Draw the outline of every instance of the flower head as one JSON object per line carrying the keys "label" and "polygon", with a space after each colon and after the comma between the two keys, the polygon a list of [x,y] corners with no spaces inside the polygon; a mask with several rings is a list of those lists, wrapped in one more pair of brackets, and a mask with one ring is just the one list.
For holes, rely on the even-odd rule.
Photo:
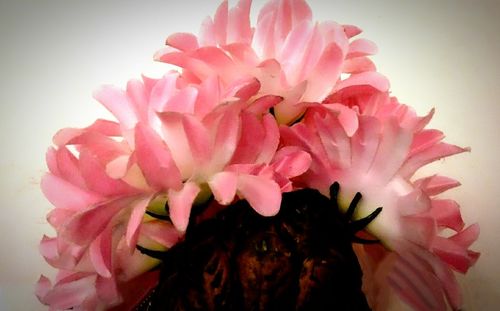
{"label": "flower head", "polygon": [[[159,51],[155,56],[157,60],[182,67],[186,78],[197,81],[203,81],[215,73],[219,76],[224,84],[232,84],[236,81],[255,78],[261,83],[261,94],[270,94],[283,97],[282,101],[274,107],[274,113],[279,123],[287,124],[299,118],[305,110],[305,103],[320,103],[328,97],[347,88],[354,89],[374,88],[382,92],[388,89],[387,79],[375,72],[375,67],[368,56],[376,53],[376,47],[372,42],[365,39],[349,40],[361,32],[358,27],[347,25],[341,25],[334,22],[313,22],[311,10],[304,0],[273,0],[263,7],[259,14],[256,26],[251,28],[249,15],[251,0],[242,0],[234,7],[229,10],[227,0],[220,5],[213,19],[209,17],[202,24],[200,37],[185,33],[179,33],[169,36],[166,41],[167,47]],[[350,77],[343,79],[340,74],[345,74]]]}
{"label": "flower head", "polygon": [[[338,111],[335,106],[314,107],[308,110],[303,120],[291,127],[281,126],[281,136],[286,145],[299,146],[310,153],[313,159],[310,170],[299,177],[299,183],[306,187],[316,188],[326,194],[332,182],[339,182],[341,186],[340,198],[345,204],[341,207],[347,212],[350,200],[359,192],[363,194],[354,217],[359,218],[366,217],[378,207],[383,207],[383,211],[368,225],[367,231],[381,241],[386,248],[385,255],[393,259],[382,284],[391,284],[402,297],[419,310],[445,309],[442,292],[446,295],[449,304],[454,308],[459,308],[461,301],[458,286],[450,269],[464,273],[478,259],[478,254],[468,249],[478,234],[478,225],[465,228],[456,201],[434,197],[444,191],[459,185],[458,181],[438,175],[412,180],[413,175],[419,168],[438,159],[469,150],[442,142],[443,134],[436,130],[424,128],[432,114],[420,119],[410,108],[383,93],[361,101],[362,106],[351,107],[355,113],[346,114],[354,119],[346,123],[344,110]],[[375,257],[371,269],[375,271],[381,266],[380,257]],[[366,246],[367,250],[362,256],[370,255],[370,246]],[[455,233],[450,236],[445,229]],[[430,290],[433,294],[427,295]]]}

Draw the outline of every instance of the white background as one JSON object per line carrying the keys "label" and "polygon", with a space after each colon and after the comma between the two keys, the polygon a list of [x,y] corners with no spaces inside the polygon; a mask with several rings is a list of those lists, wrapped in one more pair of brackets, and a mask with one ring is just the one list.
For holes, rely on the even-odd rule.
{"label": "white background", "polygon": [[[63,126],[83,127],[95,119],[109,115],[90,95],[102,83],[112,83],[123,87],[128,79],[139,77],[141,73],[158,76],[166,69],[151,61],[153,52],[162,46],[167,35],[177,31],[197,32],[202,19],[215,11],[218,1],[120,1],[32,0],[10,1],[0,0],[0,276],[0,310],[45,310],[33,296],[33,285],[40,274],[52,271],[38,254],[38,243],[43,233],[52,234],[44,218],[51,207],[39,191],[39,181],[45,170],[44,155],[54,133]],[[376,41],[380,53],[374,58],[379,70],[391,80],[393,94],[403,102],[414,106],[421,115],[436,106],[437,112],[430,126],[444,130],[449,142],[472,148],[472,152],[453,157],[427,168],[427,172],[439,171],[460,180],[463,186],[444,195],[456,199],[461,203],[466,223],[480,222],[482,233],[474,248],[482,252],[479,262],[462,281],[466,300],[465,310],[498,310],[500,306],[500,267],[499,263],[500,202],[498,181],[500,153],[500,89],[497,85],[500,81],[500,1],[372,1],[330,1],[310,0],[314,18],[358,25],[365,30],[363,37]],[[254,15],[264,1],[255,1],[253,11]]]}

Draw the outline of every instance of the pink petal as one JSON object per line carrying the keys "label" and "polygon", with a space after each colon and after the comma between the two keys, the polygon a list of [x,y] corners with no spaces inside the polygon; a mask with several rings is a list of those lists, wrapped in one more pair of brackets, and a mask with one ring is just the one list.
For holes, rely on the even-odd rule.
{"label": "pink petal", "polygon": [[377,47],[372,41],[364,39],[356,39],[349,44],[349,51],[347,55],[347,58],[352,58],[376,54],[378,51]]}
{"label": "pink petal", "polygon": [[238,180],[237,174],[230,172],[221,172],[212,176],[208,182],[209,186],[216,201],[223,205],[227,205],[231,203],[234,199],[236,192]]}
{"label": "pink petal", "polygon": [[300,175],[307,171],[310,166],[312,160],[310,154],[294,146],[288,146],[280,149],[276,154],[273,160],[272,166],[277,173],[287,178],[295,177]]}
{"label": "pink petal", "polygon": [[174,245],[181,239],[181,235],[177,229],[171,224],[163,221],[149,221],[142,224],[140,232],[142,236],[146,237],[168,248],[172,247]]}
{"label": "pink petal", "polygon": [[44,194],[53,205],[59,208],[74,210],[82,210],[102,200],[104,198],[99,195],[90,191],[85,190],[73,185],[62,179],[51,174],[47,174],[42,178],[41,187]]}
{"label": "pink petal", "polygon": [[426,247],[430,247],[431,243],[432,243],[436,236],[436,227],[435,223],[431,218],[418,216],[402,216],[400,222],[401,220],[401,228],[405,228],[403,234],[405,239],[410,241],[418,245]]}
{"label": "pink petal", "polygon": [[458,271],[462,273],[466,273],[474,261],[472,261],[466,248],[459,245],[450,239],[440,237],[436,237],[434,241],[433,240],[432,250],[442,261],[448,264]]}
{"label": "pink petal", "polygon": [[277,214],[280,208],[281,200],[281,193],[279,185],[271,180],[257,176],[243,174],[238,177],[238,193],[242,198],[246,199],[256,212],[264,216],[273,216]]}
{"label": "pink petal", "polygon": [[351,38],[363,32],[362,31],[362,30],[356,26],[352,25],[342,25],[343,28],[345,32],[347,37],[350,38]]}
{"label": "pink petal", "polygon": [[60,147],[56,152],[56,156],[58,171],[62,178],[70,182],[74,185],[84,189],[85,186],[85,182],[80,172],[78,165],[78,160],[68,149],[64,147]]}
{"label": "pink petal", "polygon": [[419,132],[415,134],[414,139],[412,143],[411,150],[409,154],[411,156],[439,143],[444,137],[444,134],[440,131],[432,129],[426,129]]}
{"label": "pink petal", "polygon": [[389,81],[384,76],[377,72],[365,72],[361,73],[352,75],[348,78],[337,83],[334,90],[335,93],[327,100],[330,102],[335,102],[342,103],[347,99],[353,96],[359,96],[365,94],[372,94],[376,92],[385,92],[389,90]]}
{"label": "pink petal", "polygon": [[269,163],[273,157],[278,147],[279,141],[280,140],[279,131],[276,121],[271,114],[265,114],[262,118],[262,125],[265,133],[264,140],[260,141],[261,145],[261,150],[259,154],[255,163],[257,164],[264,163]]}
{"label": "pink petal", "polygon": [[466,248],[470,247],[474,242],[478,239],[480,231],[480,228],[478,224],[473,224],[468,227],[462,231],[450,237],[450,240]]}
{"label": "pink petal", "polygon": [[179,231],[184,232],[187,228],[189,220],[190,214],[191,209],[195,198],[200,191],[199,186],[193,182],[186,182],[183,187],[180,191],[176,191],[171,189],[168,192],[168,196],[169,214],[173,224]]}
{"label": "pink petal", "polygon": [[182,123],[184,130],[185,134],[187,138],[193,159],[197,165],[202,166],[206,166],[211,158],[212,157],[213,149],[208,131],[200,121],[196,118],[192,116],[188,115],[184,115],[182,119]]}
{"label": "pink petal", "polygon": [[463,148],[445,143],[438,143],[433,146],[413,155],[414,156],[409,157],[401,168],[399,173],[405,177],[409,177],[413,175],[418,169],[425,165],[435,161],[439,159],[471,150],[467,148]]}
{"label": "pink petal", "polygon": [[117,283],[114,277],[112,278],[101,277],[97,277],[95,284],[97,295],[101,301],[103,301],[107,306],[111,306],[116,305],[122,302],[122,299],[118,290]]}
{"label": "pink petal", "polygon": [[133,128],[135,124],[138,120],[136,112],[131,104],[128,100],[127,96],[125,92],[113,86],[106,85],[108,86],[102,86],[101,88],[94,92],[93,96],[97,100],[107,108],[118,120],[123,127],[127,129]]}
{"label": "pink petal", "polygon": [[135,205],[132,210],[128,223],[125,236],[127,245],[132,249],[134,249],[138,239],[139,233],[139,229],[143,219],[146,209],[152,198],[153,197],[149,196],[148,197],[141,199],[134,203]]}
{"label": "pink petal", "polygon": [[112,235],[112,230],[109,225],[99,236],[99,237],[90,244],[89,251],[90,258],[95,269],[98,274],[106,278],[111,277],[112,273]]}
{"label": "pink petal", "polygon": [[246,111],[256,115],[264,114],[265,113],[272,107],[279,103],[283,100],[283,97],[271,95],[266,95],[259,98],[252,103],[246,110]]}
{"label": "pink petal", "polygon": [[225,0],[219,6],[215,14],[214,19],[214,30],[216,41],[219,45],[225,45],[226,43],[228,23],[228,2],[229,1]]}
{"label": "pink petal", "polygon": [[158,283],[159,275],[159,271],[153,271],[144,273],[133,279],[126,282],[119,282],[119,291],[122,295],[124,300],[121,304],[115,307],[110,308],[109,311],[131,311],[136,310],[137,306],[143,301],[150,292]]}
{"label": "pink petal", "polygon": [[210,125],[207,127],[212,128],[216,127],[215,141],[213,151],[212,165],[216,167],[221,167],[226,165],[231,159],[235,153],[239,139],[242,134],[242,123],[239,111],[232,109],[227,109],[220,118],[218,125]]}
{"label": "pink petal", "polygon": [[188,86],[180,90],[174,95],[169,98],[166,104],[162,108],[161,112],[171,112],[190,113],[194,113],[195,105],[197,99],[198,91],[196,88]]}
{"label": "pink petal", "polygon": [[176,87],[176,83],[178,78],[178,73],[168,73],[161,79],[154,84],[150,93],[150,105],[153,110],[159,112],[165,111],[165,107],[167,103],[173,95],[177,91]]}
{"label": "pink petal", "polygon": [[180,173],[173,159],[169,149],[162,140],[157,133],[150,128],[139,123],[136,128],[135,134],[136,148],[136,154],[138,163],[146,179],[151,186],[160,188],[161,189],[170,189],[168,188],[180,189],[181,185],[181,178]]}
{"label": "pink petal", "polygon": [[65,310],[82,304],[87,298],[95,293],[95,289],[93,285],[95,281],[95,276],[91,275],[89,276],[82,276],[82,277],[72,281],[59,283],[54,286],[53,289],[46,294],[43,302],[48,305],[57,310]]}
{"label": "pink petal", "polygon": [[39,279],[36,284],[35,290],[35,294],[40,301],[40,302],[44,303],[44,298],[48,293],[52,287],[50,280],[46,277],[42,275],[41,275]]}
{"label": "pink petal", "polygon": [[441,310],[446,310],[446,305],[444,301],[439,283],[436,277],[426,269],[419,269],[409,262],[405,260],[405,257],[398,257],[393,266],[387,280],[401,298],[416,310],[422,311]]}
{"label": "pink petal", "polygon": [[368,71],[376,71],[376,67],[374,63],[367,57],[357,57],[350,59],[344,60],[344,62],[342,65],[342,72],[345,73],[352,74],[356,74]]}
{"label": "pink petal", "polygon": [[91,190],[105,196],[126,195],[137,193],[137,190],[121,180],[114,179],[108,176],[106,172],[106,168],[100,163],[96,155],[91,153],[88,149],[82,149],[80,153],[80,170],[87,186]]}
{"label": "pink petal", "polygon": [[177,49],[185,52],[194,50],[198,48],[198,44],[197,37],[194,35],[190,33],[176,33],[174,34],[169,36],[166,41],[166,44],[171,46]]}
{"label": "pink petal", "polygon": [[229,11],[229,14],[227,28],[227,43],[239,42],[246,43],[250,43],[252,36],[252,29],[250,23],[250,14],[251,0],[240,0],[236,6]]}
{"label": "pink petal", "polygon": [[450,189],[460,186],[460,182],[457,181],[448,177],[438,175],[434,175],[429,177],[419,179],[414,182],[414,186],[423,190],[427,195],[432,196],[442,193]]}
{"label": "pink petal", "polygon": [[100,204],[92,208],[76,214],[72,219],[65,224],[60,233],[61,236],[78,245],[88,245],[107,227],[112,219],[122,210],[128,207],[131,202],[131,199],[122,199],[120,200],[115,200]]}
{"label": "pink petal", "polygon": [[429,212],[431,216],[436,220],[438,225],[445,227],[450,228],[456,231],[462,230],[465,224],[462,219],[460,211],[459,206],[455,201],[447,199],[443,199],[439,200],[435,199],[432,202],[432,207]]}
{"label": "pink petal", "polygon": [[133,79],[128,82],[126,91],[130,102],[131,102],[137,114],[137,120],[146,122],[148,118],[149,102],[149,95],[143,82],[139,80]]}

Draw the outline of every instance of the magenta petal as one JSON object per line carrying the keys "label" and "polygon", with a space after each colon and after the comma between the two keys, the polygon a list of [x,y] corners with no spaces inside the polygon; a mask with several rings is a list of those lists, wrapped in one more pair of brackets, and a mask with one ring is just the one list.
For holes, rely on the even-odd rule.
{"label": "magenta petal", "polygon": [[176,33],[169,36],[166,41],[166,44],[171,46],[179,50],[184,51],[190,51],[194,50],[198,48],[198,42],[196,36],[190,33]]}
{"label": "magenta petal", "polygon": [[211,178],[208,182],[209,186],[216,201],[223,205],[227,205],[232,202],[236,193],[238,178],[237,174],[232,172],[220,172],[211,177]]}
{"label": "magenta petal", "polygon": [[173,224],[178,230],[183,232],[186,230],[189,220],[191,209],[195,198],[200,191],[199,187],[196,183],[192,182],[186,182],[183,187],[180,191],[176,191],[171,189],[168,192],[168,196],[169,214]]}
{"label": "magenta petal", "polygon": [[181,175],[173,159],[169,149],[157,133],[150,128],[139,123],[136,128],[135,134],[136,148],[136,155],[139,167],[140,167],[146,179],[151,186],[163,189],[170,189],[168,188],[180,189],[181,185]]}
{"label": "magenta petal", "polygon": [[277,214],[280,208],[281,200],[281,193],[279,185],[275,182],[266,178],[263,178],[259,176],[241,174],[239,177],[238,182],[238,192],[241,197],[247,200],[255,211],[264,216],[273,216]]}

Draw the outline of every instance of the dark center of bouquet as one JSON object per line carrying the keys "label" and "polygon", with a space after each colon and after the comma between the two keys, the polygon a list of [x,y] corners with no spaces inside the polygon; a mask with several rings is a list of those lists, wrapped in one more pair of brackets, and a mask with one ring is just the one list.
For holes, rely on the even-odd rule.
{"label": "dark center of bouquet", "polygon": [[330,189],[330,199],[315,190],[305,189],[283,194],[281,210],[275,217],[264,217],[257,214],[244,199],[224,209],[211,218],[189,226],[184,240],[165,252],[159,253],[137,246],[142,253],[162,259],[160,281],[154,292],[141,303],[137,310],[256,310],[370,310],[362,290],[362,272],[352,246],[352,242],[370,243],[378,241],[364,240],[354,235],[366,226],[381,212],[380,207],[367,217],[353,221],[352,216],[361,198],[359,192],[353,199],[346,213],[341,213],[337,201],[339,186],[336,182]]}

